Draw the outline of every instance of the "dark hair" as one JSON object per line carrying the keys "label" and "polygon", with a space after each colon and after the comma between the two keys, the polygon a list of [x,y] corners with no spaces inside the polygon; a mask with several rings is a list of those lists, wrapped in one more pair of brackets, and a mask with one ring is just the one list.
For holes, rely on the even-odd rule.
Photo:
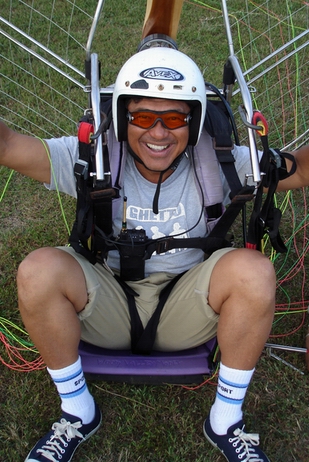
{"label": "dark hair", "polygon": [[147,97],[141,96],[136,96],[132,97],[129,97],[125,99],[125,108],[128,109],[128,107],[131,101],[135,102],[133,103],[138,103],[142,100],[146,98]]}

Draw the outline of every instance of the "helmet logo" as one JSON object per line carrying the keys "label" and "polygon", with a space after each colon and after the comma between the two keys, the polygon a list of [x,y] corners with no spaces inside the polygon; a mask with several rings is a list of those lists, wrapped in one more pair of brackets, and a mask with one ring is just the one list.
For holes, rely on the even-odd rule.
{"label": "helmet logo", "polygon": [[178,81],[184,80],[184,76],[178,72],[172,69],[160,67],[155,67],[153,68],[149,68],[141,72],[140,75],[141,77],[151,79],[165,80]]}

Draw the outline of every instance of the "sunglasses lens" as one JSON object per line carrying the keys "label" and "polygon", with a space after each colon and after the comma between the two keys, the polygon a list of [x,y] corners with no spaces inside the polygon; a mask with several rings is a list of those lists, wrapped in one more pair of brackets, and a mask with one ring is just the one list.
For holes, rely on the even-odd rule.
{"label": "sunglasses lens", "polygon": [[136,111],[128,114],[130,123],[141,128],[148,129],[154,126],[159,119],[166,128],[171,130],[186,126],[189,120],[189,115],[175,111],[160,112],[144,111]]}
{"label": "sunglasses lens", "polygon": [[131,113],[132,120],[131,121],[132,124],[137,126],[141,128],[145,128],[146,129],[151,127],[154,123],[156,118],[155,114],[154,114],[150,112],[133,112],[135,113]]}
{"label": "sunglasses lens", "polygon": [[186,125],[187,125],[187,114],[185,114],[174,112],[169,112],[171,113],[166,113],[162,118],[166,126],[170,129],[174,129],[182,127]]}

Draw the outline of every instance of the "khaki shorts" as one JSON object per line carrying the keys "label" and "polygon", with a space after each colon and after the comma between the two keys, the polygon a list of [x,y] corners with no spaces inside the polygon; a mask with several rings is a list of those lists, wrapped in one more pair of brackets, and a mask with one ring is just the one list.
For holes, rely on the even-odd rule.
{"label": "khaki shorts", "polygon": [[[204,262],[192,268],[180,278],[171,292],[161,314],[154,349],[165,351],[175,351],[189,348],[200,345],[216,335],[217,325],[219,317],[208,304],[208,297],[209,283],[212,271],[218,260],[226,253],[234,249],[229,248],[216,251]],[[82,339],[94,345],[112,349],[130,349],[131,342],[130,335],[130,318],[125,294],[111,273],[99,264],[93,266],[82,256],[78,254],[70,247],[61,247],[61,249],[69,253],[78,261],[82,268],[85,276],[88,293],[88,302],[83,311],[79,313],[82,329]],[[129,285],[140,295],[136,298],[136,304],[143,326],[147,324],[158,303],[160,292],[174,276],[168,273],[155,273],[140,281],[130,281]]]}

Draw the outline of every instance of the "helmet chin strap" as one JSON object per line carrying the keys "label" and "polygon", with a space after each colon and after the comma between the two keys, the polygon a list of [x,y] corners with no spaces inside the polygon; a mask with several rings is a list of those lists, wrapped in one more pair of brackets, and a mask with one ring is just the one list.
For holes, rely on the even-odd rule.
{"label": "helmet chin strap", "polygon": [[153,200],[153,211],[156,215],[157,214],[159,213],[159,209],[158,205],[160,190],[164,173],[165,173],[169,170],[176,170],[183,156],[185,151],[178,155],[174,160],[169,167],[162,171],[155,170],[148,168],[142,160],[136,155],[128,143],[128,151],[131,156],[138,162],[143,165],[146,169],[152,172],[156,172],[160,173],[159,179],[157,185],[157,186]]}

